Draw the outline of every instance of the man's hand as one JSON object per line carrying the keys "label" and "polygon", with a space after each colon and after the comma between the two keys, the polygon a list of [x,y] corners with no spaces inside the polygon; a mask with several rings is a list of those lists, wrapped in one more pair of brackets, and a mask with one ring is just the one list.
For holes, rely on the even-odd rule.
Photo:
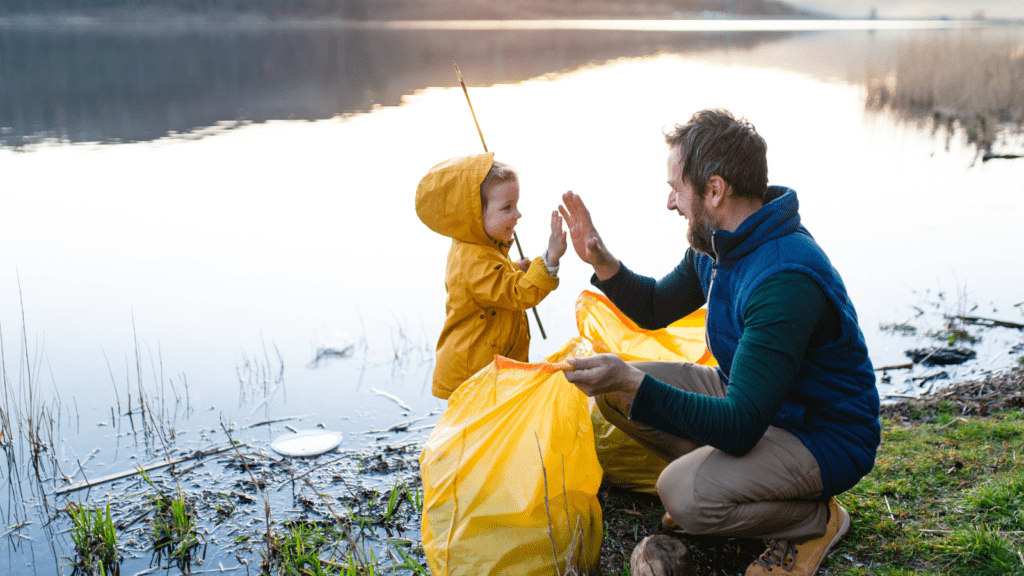
{"label": "man's hand", "polygon": [[619,271],[620,263],[606,248],[593,223],[589,212],[580,197],[569,190],[562,197],[564,205],[559,205],[559,210],[566,222],[573,246],[580,259],[592,266],[599,280],[606,280]]}
{"label": "man's hand", "polygon": [[592,396],[614,392],[625,392],[633,394],[637,391],[645,375],[642,371],[625,363],[622,359],[613,354],[602,354],[591,357],[566,360],[575,370],[567,370],[563,372],[567,380],[575,385],[588,396]]}

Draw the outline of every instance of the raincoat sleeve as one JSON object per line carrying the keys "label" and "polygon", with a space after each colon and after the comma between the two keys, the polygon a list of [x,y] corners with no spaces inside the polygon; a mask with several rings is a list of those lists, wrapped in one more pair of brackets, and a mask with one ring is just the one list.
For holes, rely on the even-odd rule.
{"label": "raincoat sleeve", "polygon": [[468,290],[472,299],[480,306],[490,306],[518,310],[524,310],[536,306],[547,294],[558,286],[559,279],[548,274],[547,270],[542,258],[538,257],[533,260],[527,272],[520,271],[517,264],[508,263],[487,259],[475,259],[467,263],[466,277]]}

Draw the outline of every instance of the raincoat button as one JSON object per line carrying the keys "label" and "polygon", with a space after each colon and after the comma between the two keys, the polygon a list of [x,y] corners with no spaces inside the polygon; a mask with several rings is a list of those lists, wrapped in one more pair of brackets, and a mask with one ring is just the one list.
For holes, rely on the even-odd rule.
{"label": "raincoat button", "polygon": [[484,313],[483,315],[482,313],[480,316],[481,319],[484,319],[485,317]]}
{"label": "raincoat button", "polygon": [[496,311],[492,311],[492,316],[496,316]]}

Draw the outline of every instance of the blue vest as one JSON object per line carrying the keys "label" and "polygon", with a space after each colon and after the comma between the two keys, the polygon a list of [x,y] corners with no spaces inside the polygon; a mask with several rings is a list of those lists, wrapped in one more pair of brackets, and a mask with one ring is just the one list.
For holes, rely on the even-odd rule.
{"label": "blue vest", "polygon": [[779,272],[795,271],[806,275],[815,281],[840,315],[842,335],[838,340],[807,350],[791,392],[770,422],[795,434],[817,459],[821,470],[825,498],[848,490],[872,469],[880,440],[879,399],[873,370],[856,314],[841,278],[824,253],[800,222],[796,192],[788,188],[770,186],[765,206],[746,219],[735,232],[720,230],[714,233],[712,240],[717,259],[698,253],[696,266],[707,302],[707,329],[708,345],[727,379],[744,326],[743,319],[748,299],[764,280]]}

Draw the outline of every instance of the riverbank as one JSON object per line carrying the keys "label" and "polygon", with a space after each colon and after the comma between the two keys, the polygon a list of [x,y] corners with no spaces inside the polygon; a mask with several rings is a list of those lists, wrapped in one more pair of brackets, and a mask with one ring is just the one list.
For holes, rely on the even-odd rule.
{"label": "riverbank", "polygon": [[[882,442],[874,470],[850,491],[838,497],[854,518],[850,532],[826,560],[818,574],[832,576],[916,574],[974,575],[981,574],[1024,575],[1024,456],[1019,453],[1024,430],[1024,363],[1018,362],[1017,368],[979,380],[955,384],[922,398],[882,406]],[[601,565],[605,574],[626,575],[632,548],[646,536],[657,532],[664,509],[656,499],[605,489],[601,493],[607,536],[602,548]],[[762,542],[738,539],[678,537],[690,550],[699,574],[740,574],[764,549]]]}

